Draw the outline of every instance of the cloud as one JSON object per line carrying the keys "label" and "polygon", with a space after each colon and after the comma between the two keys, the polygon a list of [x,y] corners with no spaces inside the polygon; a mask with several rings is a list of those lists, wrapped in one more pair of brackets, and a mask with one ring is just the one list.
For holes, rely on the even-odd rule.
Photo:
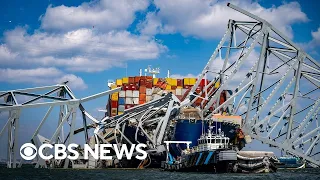
{"label": "cloud", "polygon": [[312,40],[315,45],[320,45],[320,26],[317,31],[311,33],[313,38],[313,40]]}
{"label": "cloud", "polygon": [[319,56],[318,51],[317,53],[316,48],[320,46],[320,27],[317,27],[319,28],[315,31],[311,31],[311,33],[312,39],[308,42],[302,43],[298,43],[299,46],[306,51],[309,51],[311,55],[312,54],[318,56]]}
{"label": "cloud", "polygon": [[12,69],[6,68],[8,69],[0,69],[0,82],[17,83],[30,83],[36,85],[45,85],[56,84],[61,83],[65,81],[69,81],[68,85],[72,88],[77,89],[85,89],[88,87],[87,86],[81,78],[76,76],[72,74],[65,74],[61,71],[55,68],[47,68],[25,69]]}
{"label": "cloud", "polygon": [[[31,35],[27,33],[25,28],[19,27],[11,31],[5,32],[5,44],[0,45],[0,62],[5,61],[4,63],[12,67],[17,65],[27,66],[40,65],[45,67],[50,66],[60,67],[70,71],[95,72],[105,70],[114,66],[121,66],[124,61],[131,60],[155,59],[163,52],[167,49],[164,45],[160,44],[150,37],[134,35],[127,31],[112,31],[105,33],[96,32],[91,29],[80,29],[64,33],[60,33],[56,34],[44,32],[37,32]],[[22,61],[24,62],[23,64],[19,63]]]}
{"label": "cloud", "polygon": [[111,0],[101,0],[99,1],[92,1],[88,3],[83,3],[79,6],[75,7],[68,7],[63,5],[55,7],[51,6],[48,7],[45,14],[40,17],[41,23],[41,28],[46,30],[63,31],[69,31],[84,28],[92,28],[93,26],[101,31],[107,31],[119,29],[125,29],[134,21],[136,12],[144,10],[149,6],[149,0],[138,0],[134,1],[126,0],[119,0],[115,1]]}
{"label": "cloud", "polygon": [[[168,0],[155,0],[154,3],[158,11],[148,13],[145,20],[139,24],[138,28],[142,34],[152,35],[157,34],[163,34],[180,33],[184,36],[194,36],[200,38],[221,38],[226,29],[226,26],[229,19],[242,20],[251,20],[251,19],[226,6],[228,1],[193,0],[178,0],[174,1]],[[306,14],[302,12],[299,3],[295,2],[285,3],[277,7],[273,6],[270,8],[265,8],[255,1],[247,0],[242,1],[234,1],[232,3],[248,11],[265,19],[271,23],[277,28],[291,38],[293,37],[291,25],[296,23],[309,21]]]}

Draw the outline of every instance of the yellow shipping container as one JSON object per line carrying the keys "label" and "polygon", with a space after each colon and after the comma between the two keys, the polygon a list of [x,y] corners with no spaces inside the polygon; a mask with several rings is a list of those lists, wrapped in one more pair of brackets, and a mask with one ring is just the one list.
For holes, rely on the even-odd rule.
{"label": "yellow shipping container", "polygon": [[196,78],[190,78],[190,85],[195,85],[196,82]]}
{"label": "yellow shipping container", "polygon": [[157,85],[158,81],[158,78],[153,78],[153,85]]}
{"label": "yellow shipping container", "polygon": [[111,87],[111,89],[113,89],[117,88],[117,85],[116,84],[112,84]]}
{"label": "yellow shipping container", "polygon": [[190,78],[184,78],[184,83],[183,81],[184,85],[190,85]]}
{"label": "yellow shipping container", "polygon": [[184,87],[181,86],[177,86],[177,89],[182,89]]}
{"label": "yellow shipping container", "polygon": [[166,88],[166,90],[171,90],[171,85],[167,85]]}
{"label": "yellow shipping container", "polygon": [[171,83],[172,79],[170,78],[165,78],[165,79],[167,83],[167,84],[171,85]]}
{"label": "yellow shipping container", "polygon": [[220,84],[220,82],[216,82],[215,84],[215,88],[219,88]]}
{"label": "yellow shipping container", "polygon": [[122,77],[122,83],[124,84],[128,84],[129,82],[129,78],[128,77],[124,77],[123,79]]}
{"label": "yellow shipping container", "polygon": [[177,79],[173,79],[172,77],[170,85],[173,86],[177,86]]}
{"label": "yellow shipping container", "polygon": [[116,81],[116,85],[119,86],[123,85],[122,84],[122,79],[117,79]]}
{"label": "yellow shipping container", "polygon": [[118,101],[118,93],[113,93],[111,96],[111,100],[114,101]]}
{"label": "yellow shipping container", "polygon": [[120,112],[119,110],[118,115],[124,114],[123,113],[125,112]]}

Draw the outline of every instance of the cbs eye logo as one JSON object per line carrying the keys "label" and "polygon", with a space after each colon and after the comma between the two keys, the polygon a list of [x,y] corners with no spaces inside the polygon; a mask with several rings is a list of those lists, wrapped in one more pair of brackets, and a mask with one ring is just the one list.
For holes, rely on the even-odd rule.
{"label": "cbs eye logo", "polygon": [[23,159],[27,160],[31,160],[35,158],[37,154],[37,149],[35,145],[31,143],[26,143],[22,145],[20,149],[20,154]]}

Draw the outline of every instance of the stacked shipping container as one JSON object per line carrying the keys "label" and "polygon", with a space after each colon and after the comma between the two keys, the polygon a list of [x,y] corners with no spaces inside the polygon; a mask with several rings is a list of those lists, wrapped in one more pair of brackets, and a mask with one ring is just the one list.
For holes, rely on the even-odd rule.
{"label": "stacked shipping container", "polygon": [[[186,78],[182,79],[166,78],[153,78],[150,76],[136,76],[134,77],[125,77],[121,79],[117,79],[115,84],[111,85],[111,89],[118,87],[122,87],[122,91],[115,93],[111,94],[110,108],[111,116],[119,115],[123,113],[125,109],[128,109],[140,104],[143,104],[150,101],[155,99],[160,98],[164,91],[173,93],[175,95],[182,101],[188,94],[190,90],[195,84],[197,80],[196,78]],[[196,91],[199,95],[201,93],[206,84],[211,82],[208,80],[202,79]],[[201,100],[200,98],[195,102],[196,106],[201,104]],[[215,88],[219,86],[219,83],[215,83],[211,88]],[[222,97],[223,101],[226,99]],[[210,92],[210,89],[206,90]]]}

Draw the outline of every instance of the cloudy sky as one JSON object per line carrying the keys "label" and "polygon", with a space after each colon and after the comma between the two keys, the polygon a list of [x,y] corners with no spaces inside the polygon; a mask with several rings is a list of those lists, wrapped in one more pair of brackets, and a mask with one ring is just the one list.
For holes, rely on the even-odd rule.
{"label": "cloudy sky", "polygon": [[[131,76],[138,75],[140,68],[145,68],[149,65],[160,67],[163,78],[168,68],[175,77],[193,76],[201,72],[226,29],[228,19],[242,20],[246,18],[225,5],[230,1],[219,0],[156,0],[152,1],[144,0],[94,0],[90,1],[72,0],[32,0],[27,1],[11,0],[2,0],[0,6],[1,15],[0,20],[0,90],[5,90],[55,84],[68,80],[77,97],[82,97],[108,89],[107,84],[108,79],[116,79],[127,75]],[[319,1],[297,1],[243,0],[231,2],[267,20],[297,43],[316,59],[320,59],[320,18],[318,12],[314,9],[320,9]],[[90,109],[97,109],[96,105],[92,105]]]}

